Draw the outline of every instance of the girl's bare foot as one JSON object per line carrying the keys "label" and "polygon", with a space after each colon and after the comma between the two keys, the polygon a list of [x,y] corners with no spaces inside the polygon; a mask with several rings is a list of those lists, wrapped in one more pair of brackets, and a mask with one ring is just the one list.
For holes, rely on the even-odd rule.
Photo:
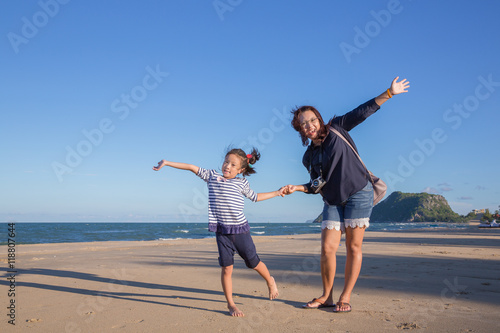
{"label": "girl's bare foot", "polygon": [[269,299],[271,300],[275,299],[279,296],[279,292],[277,286],[277,285],[273,277],[271,277],[272,281],[272,282],[269,286],[268,284],[269,292]]}
{"label": "girl's bare foot", "polygon": [[228,305],[229,312],[231,316],[238,317],[244,317],[244,313],[237,308],[236,305]]}

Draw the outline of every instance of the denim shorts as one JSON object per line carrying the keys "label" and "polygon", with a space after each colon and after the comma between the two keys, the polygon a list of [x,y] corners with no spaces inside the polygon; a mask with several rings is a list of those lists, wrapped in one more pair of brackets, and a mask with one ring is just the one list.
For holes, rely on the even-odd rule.
{"label": "denim shorts", "polygon": [[369,228],[369,220],[373,207],[373,188],[371,182],[367,182],[369,183],[361,190],[352,195],[344,202],[340,205],[329,205],[325,203],[323,213],[322,229],[336,230],[345,233],[345,227],[357,228],[356,227],[364,228]]}
{"label": "denim shorts", "polygon": [[256,252],[256,248],[254,244],[249,231],[241,234],[222,234],[218,232],[216,233],[216,237],[219,255],[219,265],[222,267],[230,266],[234,264],[234,253],[237,252],[245,262],[246,266],[249,268],[254,268],[261,262]]}

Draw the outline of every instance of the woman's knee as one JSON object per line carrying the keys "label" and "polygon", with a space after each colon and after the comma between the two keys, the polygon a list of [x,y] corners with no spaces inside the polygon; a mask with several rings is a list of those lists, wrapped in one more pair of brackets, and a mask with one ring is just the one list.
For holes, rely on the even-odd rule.
{"label": "woman's knee", "polygon": [[322,255],[336,255],[340,242],[341,236],[342,234],[340,230],[330,230],[324,229],[323,231],[322,229],[321,246],[321,251]]}
{"label": "woman's knee", "polygon": [[354,255],[362,255],[362,240],[350,240],[346,239],[346,250],[349,254]]}
{"label": "woman's knee", "polygon": [[360,255],[362,255],[362,244],[349,244],[351,245],[346,245],[346,249],[348,253],[355,256]]}
{"label": "woman's knee", "polygon": [[347,228],[346,229],[346,251],[351,254],[361,254],[365,228],[358,228],[360,227],[353,228],[349,227]]}
{"label": "woman's knee", "polygon": [[339,244],[334,242],[322,242],[321,247],[321,252],[323,256],[335,256],[339,246]]}

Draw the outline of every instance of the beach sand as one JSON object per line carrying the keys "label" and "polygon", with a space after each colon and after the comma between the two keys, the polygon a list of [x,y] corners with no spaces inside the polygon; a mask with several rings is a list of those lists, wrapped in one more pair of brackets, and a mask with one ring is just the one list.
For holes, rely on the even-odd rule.
{"label": "beach sand", "polygon": [[[245,267],[241,258],[237,257],[233,277],[234,300],[246,316],[241,318],[229,317],[221,287],[215,239],[130,242],[106,242],[27,245],[16,245],[15,326],[8,324],[9,288],[6,259],[7,246],[0,246],[2,277],[0,286],[1,332],[200,332],[392,332],[407,330],[437,332],[498,332],[500,328],[500,230],[471,229],[464,230],[434,230],[390,232],[366,232],[362,270],[351,299],[352,313],[335,314],[331,308],[311,310],[302,309],[301,305],[321,294],[319,234],[288,236],[259,236],[254,238],[258,253],[276,279],[280,293],[278,300],[268,301],[268,289],[263,279],[254,271]],[[344,280],[345,247],[343,240],[338,255],[338,269],[335,282],[335,298],[340,294]]]}

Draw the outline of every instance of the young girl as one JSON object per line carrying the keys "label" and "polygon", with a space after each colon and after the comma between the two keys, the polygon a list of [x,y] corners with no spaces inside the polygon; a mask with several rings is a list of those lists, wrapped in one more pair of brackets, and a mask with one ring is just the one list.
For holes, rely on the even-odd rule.
{"label": "young girl", "polygon": [[158,171],[165,166],[191,171],[208,183],[209,201],[208,213],[209,217],[209,231],[215,232],[219,255],[219,263],[221,267],[221,281],[230,315],[238,317],[244,316],[243,312],[239,310],[233,300],[232,293],[232,274],[234,259],[234,251],[239,254],[245,262],[246,266],[255,270],[266,280],[269,291],[269,299],[276,299],[279,293],[274,279],[270,274],[266,266],[258,257],[255,246],[250,234],[250,227],[243,211],[245,197],[255,202],[264,200],[279,196],[284,196],[284,187],[276,191],[264,193],[256,193],[251,189],[246,178],[235,177],[239,174],[245,176],[255,173],[253,164],[261,158],[259,152],[254,148],[251,154],[246,154],[242,149],[232,149],[227,152],[222,168],[222,174],[214,170],[204,169],[191,164],[173,162],[164,160],[160,161],[153,170]]}

